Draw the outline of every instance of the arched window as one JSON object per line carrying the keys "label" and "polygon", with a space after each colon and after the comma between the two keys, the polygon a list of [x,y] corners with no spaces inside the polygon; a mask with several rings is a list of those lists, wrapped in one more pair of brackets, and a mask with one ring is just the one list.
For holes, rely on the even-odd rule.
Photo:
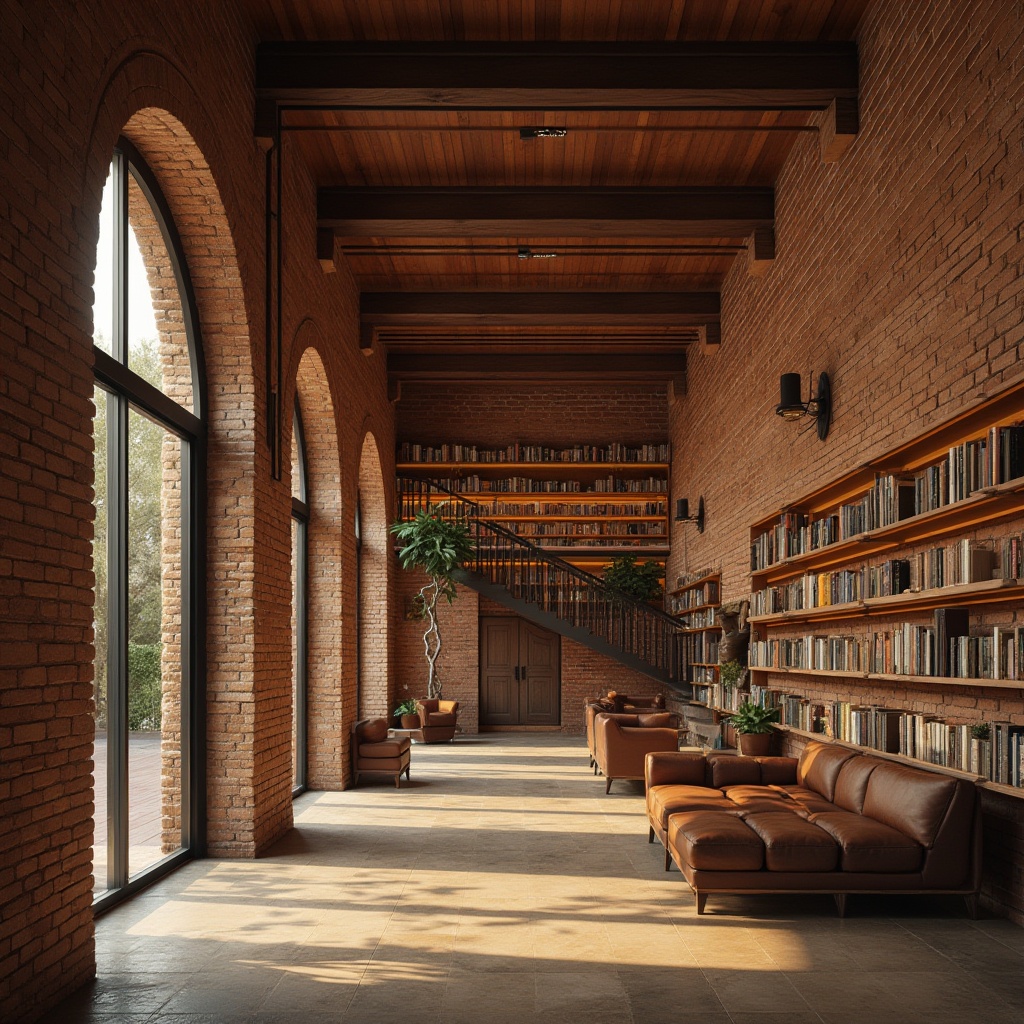
{"label": "arched window", "polygon": [[103,196],[95,282],[94,327],[95,389],[95,701],[96,705],[94,885],[97,905],[112,903],[199,850],[203,833],[201,609],[202,509],[204,450],[200,349],[191,288],[177,235],[155,179],[132,146],[122,139],[115,151]]}
{"label": "arched window", "polygon": [[292,491],[291,514],[292,554],[292,644],[293,652],[292,745],[293,796],[306,789],[308,753],[307,702],[308,587],[308,539],[309,505],[307,464],[300,408],[296,400],[293,416],[292,449]]}

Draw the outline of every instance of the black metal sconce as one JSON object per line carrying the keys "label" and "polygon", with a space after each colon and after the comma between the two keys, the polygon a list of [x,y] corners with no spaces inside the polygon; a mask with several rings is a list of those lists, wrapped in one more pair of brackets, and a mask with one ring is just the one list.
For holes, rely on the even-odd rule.
{"label": "black metal sconce", "polygon": [[794,421],[806,415],[816,418],[818,438],[823,440],[827,437],[831,420],[831,396],[829,375],[823,372],[818,379],[818,391],[816,395],[811,394],[807,401],[803,401],[801,393],[801,377],[799,373],[785,373],[780,376],[780,399],[775,413],[788,421]]}
{"label": "black metal sconce", "polygon": [[703,533],[705,528],[705,507],[703,495],[698,500],[698,507],[696,515],[690,515],[688,499],[682,498],[677,499],[675,519],[676,522],[694,522],[697,526],[698,532]]}

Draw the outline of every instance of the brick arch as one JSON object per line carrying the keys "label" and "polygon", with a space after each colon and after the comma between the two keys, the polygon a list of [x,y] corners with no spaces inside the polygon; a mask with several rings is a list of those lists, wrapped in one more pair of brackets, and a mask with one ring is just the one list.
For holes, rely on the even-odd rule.
{"label": "brick arch", "polygon": [[307,320],[299,327],[293,350],[302,353],[294,379],[305,441],[309,512],[307,578],[308,588],[307,671],[307,784],[314,789],[342,789],[347,769],[348,725],[355,715],[355,672],[347,671],[342,657],[345,608],[342,566],[344,562],[344,506],[341,485],[341,458],[333,401],[324,366],[318,351],[323,341],[315,325]]}
{"label": "brick arch", "polygon": [[[208,851],[217,855],[251,856],[279,834],[290,819],[290,788],[285,779],[283,791],[258,786],[261,734],[266,731],[255,695],[276,683],[278,660],[287,657],[287,634],[265,642],[284,648],[271,654],[254,646],[251,622],[270,563],[287,562],[286,535],[257,549],[252,542],[258,531],[255,512],[257,486],[268,477],[269,451],[259,440],[264,433],[262,387],[254,372],[255,348],[262,336],[259,294],[251,295],[243,281],[260,281],[254,236],[243,248],[249,255],[246,271],[225,200],[235,205],[230,180],[224,197],[212,166],[226,166],[213,120],[206,115],[203,103],[173,63],[159,54],[147,52],[120,56],[111,63],[109,77],[97,94],[79,212],[81,223],[85,262],[94,260],[100,200],[113,148],[119,135],[131,141],[155,177],[166,202],[192,282],[201,342],[201,364],[206,386],[202,412],[207,425],[205,585],[207,610],[206,668]],[[259,162],[254,159],[253,178],[258,181]],[[284,550],[274,557],[278,540]]]}
{"label": "brick arch", "polygon": [[360,717],[375,715],[387,717],[392,710],[389,706],[390,646],[388,607],[390,550],[387,499],[378,444],[372,432],[367,431],[364,436],[360,456],[358,478],[361,545],[359,559],[359,663],[360,667],[359,708]]}

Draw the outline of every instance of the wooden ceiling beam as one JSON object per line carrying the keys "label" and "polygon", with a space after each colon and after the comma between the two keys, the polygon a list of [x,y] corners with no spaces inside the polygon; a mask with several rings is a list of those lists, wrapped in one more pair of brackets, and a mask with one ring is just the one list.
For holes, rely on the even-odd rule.
{"label": "wooden ceiling beam", "polygon": [[585,356],[560,353],[547,354],[541,359],[514,360],[503,354],[424,355],[401,353],[389,353],[387,364],[389,380],[396,382],[454,380],[470,381],[515,380],[543,381],[548,380],[678,381],[685,376],[686,352],[678,351],[670,354],[589,354]]}
{"label": "wooden ceiling beam", "polygon": [[256,80],[258,96],[282,104],[308,107],[538,110],[601,109],[685,109],[728,110],[825,109],[835,98],[858,95],[858,56],[854,43],[732,42],[667,43],[477,42],[463,43],[336,41],[263,43],[257,47]]}
{"label": "wooden ceiling beam", "polygon": [[539,187],[529,188],[337,187],[318,189],[318,228],[332,228],[338,235],[354,238],[390,237],[444,238],[493,237],[565,238],[654,237],[745,238],[758,229],[774,227],[774,189],[761,187],[613,188]]}
{"label": "wooden ceiling beam", "polygon": [[718,322],[720,317],[720,297],[713,292],[620,293],[612,292],[481,292],[455,293],[422,292],[361,293],[360,310],[362,327],[375,329],[427,327],[538,326],[545,327],[564,326],[610,328],[620,327],[699,326]]}

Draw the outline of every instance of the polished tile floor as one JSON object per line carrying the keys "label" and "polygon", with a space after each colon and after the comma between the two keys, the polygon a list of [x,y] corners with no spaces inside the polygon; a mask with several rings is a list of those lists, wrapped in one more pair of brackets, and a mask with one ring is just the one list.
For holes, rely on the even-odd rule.
{"label": "polished tile floor", "polygon": [[838,920],[830,897],[711,897],[706,917],[696,918],[692,896],[677,872],[663,873],[661,847],[648,845],[640,784],[616,782],[610,796],[589,770],[583,739],[549,734],[502,734],[461,738],[454,744],[413,747],[412,784],[396,791],[391,780],[369,781],[352,792],[306,794],[296,802],[296,828],[259,861],[205,861],[192,864],[97,922],[98,980],[45,1019],[48,1024],[106,1021],[170,1024],[382,1024],[534,1022],[596,1024],[849,1024],[990,1024],[1024,1019],[1024,931],[1003,919],[968,920],[959,899],[850,897],[848,919]]}

